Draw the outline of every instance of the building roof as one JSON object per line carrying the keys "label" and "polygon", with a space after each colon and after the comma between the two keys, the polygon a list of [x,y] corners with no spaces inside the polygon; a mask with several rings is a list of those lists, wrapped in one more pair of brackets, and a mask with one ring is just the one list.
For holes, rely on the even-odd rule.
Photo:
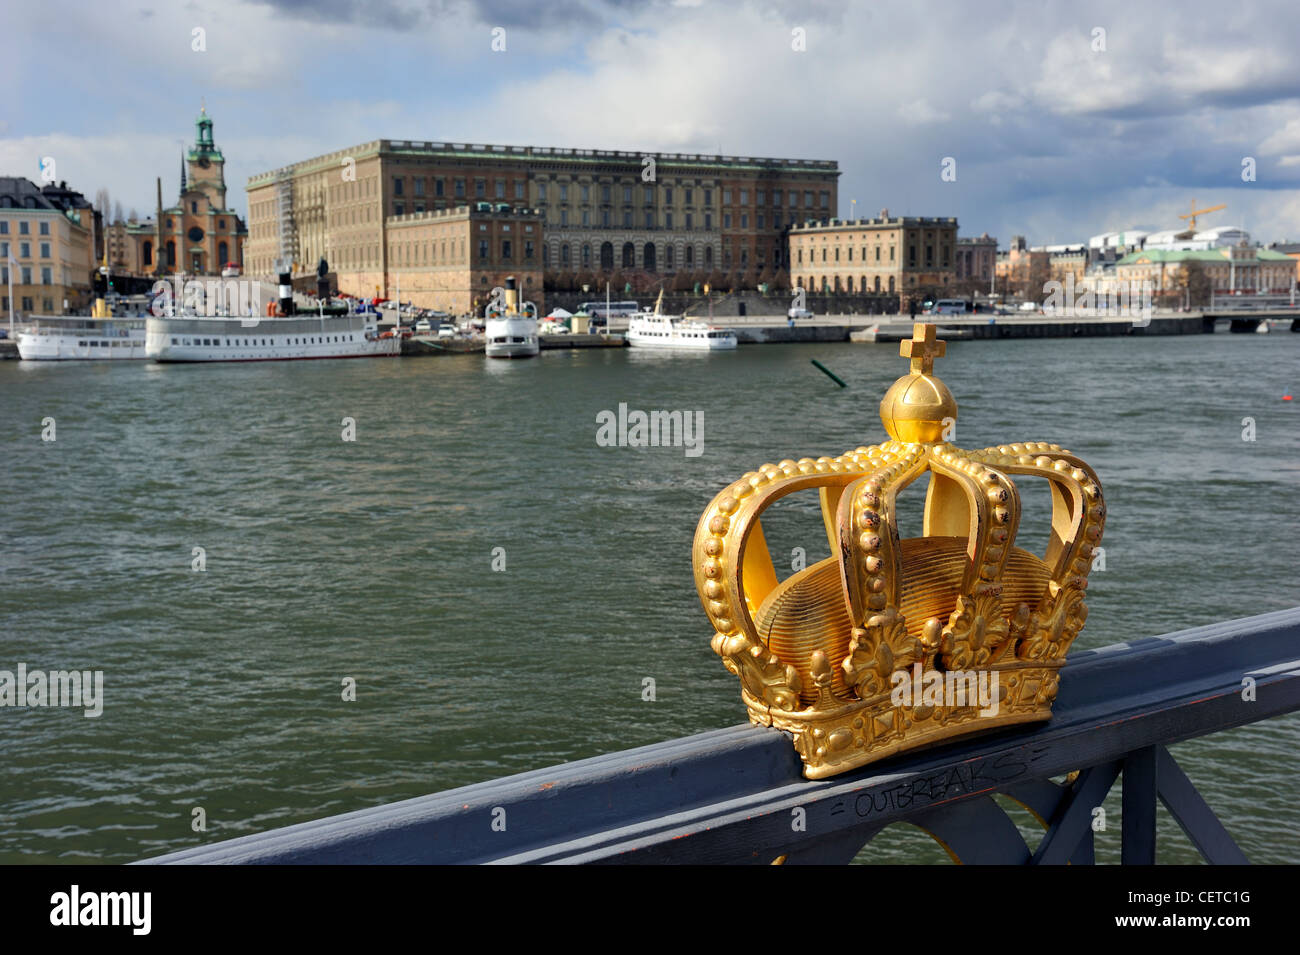
{"label": "building roof", "polygon": [[851,220],[836,218],[825,220],[809,219],[791,226],[791,231],[808,231],[847,230],[863,228],[879,228],[905,226],[957,227],[957,219],[953,217],[916,217],[895,216],[887,217]]}
{"label": "building roof", "polygon": [[538,164],[569,164],[606,165],[617,163],[641,166],[646,158],[652,158],[660,167],[747,169],[757,171],[813,172],[839,176],[838,162],[834,160],[784,159],[707,154],[667,153],[660,152],[417,141],[383,139],[372,141],[251,176],[248,181],[248,188],[256,188],[285,176],[323,170],[338,170],[341,161],[349,158],[357,160],[378,154],[466,159],[481,162],[485,160],[525,160]]}
{"label": "building roof", "polygon": [[[1118,261],[1117,265],[1148,263],[1171,263],[1187,261],[1199,261],[1215,263],[1221,263],[1228,260],[1228,253],[1232,247],[1220,247],[1215,249],[1201,250],[1171,250],[1149,249],[1130,253]],[[1252,247],[1251,250],[1257,259],[1264,261],[1287,261],[1289,257],[1274,250]]]}
{"label": "building roof", "polygon": [[0,177],[0,208],[14,208],[52,211],[61,211],[32,181],[22,177]]}

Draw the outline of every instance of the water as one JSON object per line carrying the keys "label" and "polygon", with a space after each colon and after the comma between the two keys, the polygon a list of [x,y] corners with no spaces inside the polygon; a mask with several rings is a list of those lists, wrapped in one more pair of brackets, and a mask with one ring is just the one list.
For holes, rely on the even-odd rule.
{"label": "water", "polygon": [[[548,352],[535,361],[488,363],[482,357],[179,366],[138,363],[0,363],[0,471],[7,493],[0,533],[0,667],[103,669],[105,704],[98,720],[69,709],[0,709],[0,862],[121,862],[744,721],[738,685],[709,648],[710,629],[693,589],[689,550],[696,519],[715,492],[750,468],[787,457],[832,454],[884,439],[876,409],[886,386],[906,369],[895,345],[746,346],[731,354],[668,357],[635,351]],[[1300,604],[1295,500],[1300,480],[1299,403],[1279,400],[1299,384],[1300,335],[1288,334],[954,343],[936,366],[959,400],[958,443],[969,448],[1017,440],[1059,441],[1097,469],[1108,497],[1107,569],[1092,576],[1089,622],[1078,645],[1097,646]],[[1289,796],[1300,722],[1294,715],[1176,746],[1174,754],[1254,862],[1300,860],[1300,806]],[[596,415],[623,402],[631,409],[703,411],[704,451],[597,447]],[[764,517],[774,549],[805,545],[810,563],[827,548],[812,500],[788,499]],[[862,857],[887,862],[945,861],[943,850],[906,825],[882,833]],[[1197,855],[1162,808],[1160,862],[1195,861]],[[1114,824],[1097,838],[1099,859],[1118,861],[1118,788],[1106,803]],[[1022,542],[1046,533],[1046,501],[1028,493]],[[815,357],[851,384],[842,391],[809,364]],[[41,441],[43,418],[55,418],[56,441]],[[644,678],[655,679],[657,702],[642,701]],[[356,442],[342,441],[344,417],[355,419]],[[1244,417],[1255,419],[1256,441],[1242,441]],[[206,814],[207,832],[192,831],[196,808]],[[345,680],[355,680],[356,702],[343,701]],[[191,569],[201,546],[207,569]]]}

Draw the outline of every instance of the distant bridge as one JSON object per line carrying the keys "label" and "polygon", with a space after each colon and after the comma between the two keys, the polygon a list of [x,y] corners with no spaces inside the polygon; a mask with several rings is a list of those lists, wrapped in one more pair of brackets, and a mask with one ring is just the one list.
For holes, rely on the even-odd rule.
{"label": "distant bridge", "polygon": [[[1050,723],[1000,732],[877,763],[857,772],[818,781],[805,780],[789,738],[777,730],[743,725],[611,754],[165,855],[148,863],[690,863],[801,864],[848,863],[886,824],[913,823],[937,839],[955,860],[968,863],[1086,864],[1094,861],[1093,811],[1122,776],[1121,859],[1125,864],[1151,864],[1156,858],[1156,800],[1163,803],[1203,857],[1211,863],[1243,863],[1247,858],[1167,750],[1169,745],[1300,709],[1300,607],[1069,655]],[[1026,806],[1043,827],[1042,836],[1028,842],[992,796],[1001,793]]]}

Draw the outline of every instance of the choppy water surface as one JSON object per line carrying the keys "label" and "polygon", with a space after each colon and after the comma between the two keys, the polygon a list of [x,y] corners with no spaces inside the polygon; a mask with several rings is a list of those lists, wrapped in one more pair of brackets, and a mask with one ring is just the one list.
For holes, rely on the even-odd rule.
{"label": "choppy water surface", "polygon": [[[732,354],[668,357],[633,351],[549,352],[533,362],[487,362],[482,357],[189,366],[136,363],[0,363],[0,472],[7,492],[0,532],[0,667],[103,669],[105,703],[97,720],[68,709],[0,708],[0,861],[125,861],[743,721],[738,684],[708,648],[711,632],[693,589],[688,548],[698,514],[721,486],[765,461],[829,454],[884,439],[876,409],[886,386],[907,368],[895,345],[747,346]],[[969,448],[1016,440],[1054,440],[1082,455],[1097,469],[1108,497],[1107,569],[1092,576],[1089,620],[1079,645],[1097,646],[1300,604],[1296,495],[1300,487],[1300,403],[1280,400],[1300,384],[1300,334],[953,343],[938,369],[959,399],[958,443]],[[1300,720],[1290,716],[1177,746],[1173,752],[1254,862],[1300,860],[1300,808],[1290,793],[1300,747]],[[598,447],[595,416],[623,402],[631,409],[703,411],[704,449]],[[826,553],[814,502],[793,499],[766,518],[774,546],[806,546],[810,562]],[[880,835],[863,856],[878,862],[944,861],[944,852],[918,831],[903,826]],[[1194,861],[1195,853],[1162,808],[1160,861]],[[1098,836],[1099,859],[1118,861],[1119,797],[1111,795],[1112,829]],[[1027,494],[1026,527],[1046,524],[1046,495]],[[809,364],[816,357],[851,384],[842,391]],[[191,831],[193,808],[206,810],[208,833]],[[643,678],[655,678],[657,702],[642,701]],[[55,418],[57,440],[41,441],[43,418]],[[342,441],[342,418],[355,419],[356,441]],[[1242,441],[1245,417],[1255,420],[1256,441]],[[347,678],[356,681],[356,702],[341,700]],[[204,548],[206,570],[193,571],[194,547]]]}

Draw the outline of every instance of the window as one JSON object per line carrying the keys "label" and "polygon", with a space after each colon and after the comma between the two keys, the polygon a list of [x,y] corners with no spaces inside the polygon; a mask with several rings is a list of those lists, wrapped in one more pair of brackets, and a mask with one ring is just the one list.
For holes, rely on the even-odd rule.
{"label": "window", "polygon": [[792,189],[793,190],[789,190],[789,206],[792,208],[798,208],[798,195],[797,191]]}
{"label": "window", "polygon": [[590,211],[584,208],[581,213],[582,225],[585,227],[589,226],[590,222]]}
{"label": "window", "polygon": [[632,186],[624,186],[623,191],[623,203],[632,203]]}
{"label": "window", "polygon": [[766,190],[758,190],[756,194],[757,204],[761,206],[765,205],[767,193]]}
{"label": "window", "polygon": [[570,248],[567,243],[560,246],[561,260],[561,266],[567,269],[570,264]]}
{"label": "window", "polygon": [[648,186],[643,189],[644,201],[647,204],[651,204],[654,200],[653,187]]}
{"label": "window", "polygon": [[747,189],[740,189],[740,205],[748,205],[749,201],[749,194]]}
{"label": "window", "polygon": [[394,202],[394,215],[399,216],[404,215],[404,203],[400,202]]}
{"label": "window", "polygon": [[30,247],[30,243],[26,242],[22,242],[20,245],[20,257],[25,258],[31,258]]}
{"label": "window", "polygon": [[732,217],[730,213],[724,213],[723,218],[723,229],[730,229],[732,224]]}
{"label": "window", "polygon": [[506,181],[499,179],[495,183],[495,197],[499,199],[504,199],[506,196]]}
{"label": "window", "polygon": [[664,193],[664,198],[665,204],[671,205],[673,202],[673,191],[672,187],[666,187]]}
{"label": "window", "polygon": [[591,252],[590,244],[584,244],[582,248],[582,263],[584,268],[588,268],[590,266]]}
{"label": "window", "polygon": [[665,228],[669,230],[673,229],[673,213],[669,211],[665,213]]}
{"label": "window", "polygon": [[685,203],[689,205],[693,204],[693,188],[685,188]]}
{"label": "window", "polygon": [[632,212],[629,210],[625,210],[623,216],[623,224],[624,228],[632,228]]}
{"label": "window", "polygon": [[693,230],[693,215],[690,211],[685,214],[685,226],[686,230]]}
{"label": "window", "polygon": [[394,176],[393,179],[393,196],[404,196],[404,188],[403,190],[404,183],[402,178]]}
{"label": "window", "polygon": [[10,244],[7,242],[0,242],[0,260],[4,260],[7,261],[10,253]]}
{"label": "window", "polygon": [[610,214],[610,210],[606,209],[602,209],[602,227],[609,228],[611,223]]}
{"label": "window", "polygon": [[487,239],[479,239],[479,259],[487,259],[489,254],[489,244]]}
{"label": "window", "polygon": [[475,198],[486,198],[486,182],[482,179],[477,179],[475,182]]}
{"label": "window", "polygon": [[541,202],[545,202],[547,198],[546,191],[546,182],[542,182],[538,184],[538,200]]}
{"label": "window", "polygon": [[508,239],[503,239],[501,244],[502,246],[502,259],[510,259],[512,256],[512,242]]}
{"label": "window", "polygon": [[31,312],[33,309],[33,298],[25,296],[22,299],[21,309],[25,312]]}
{"label": "window", "polygon": [[0,220],[0,234],[6,235],[9,234],[9,224],[8,220]]}
{"label": "window", "polygon": [[[19,222],[19,234],[24,235],[29,235],[29,223],[25,220]],[[171,223],[168,219],[168,226],[170,227]]]}
{"label": "window", "polygon": [[39,234],[48,236],[50,233],[50,228],[49,223],[45,221],[41,221],[39,224]]}
{"label": "window", "polygon": [[809,190],[804,191],[803,203],[805,208],[811,208],[813,205],[813,192]]}
{"label": "window", "polygon": [[198,213],[197,205],[197,201],[193,200],[191,202],[191,210],[194,215]]}
{"label": "window", "polygon": [[645,229],[654,229],[654,213],[648,210],[645,214]]}
{"label": "window", "polygon": [[742,213],[741,218],[741,228],[746,230],[749,226],[749,218],[747,213]]}
{"label": "window", "polygon": [[436,198],[444,196],[444,179],[440,178],[434,180],[434,189]]}
{"label": "window", "polygon": [[590,186],[584,183],[580,185],[580,199],[583,203],[589,201],[590,195]]}
{"label": "window", "polygon": [[466,194],[465,180],[460,178],[454,180],[454,193],[456,198],[464,198]]}
{"label": "window", "polygon": [[569,223],[568,222],[568,209],[560,209],[560,225],[563,227],[567,227]]}
{"label": "window", "polygon": [[50,267],[42,267],[41,272],[41,284],[46,285],[52,284],[52,271]]}
{"label": "window", "polygon": [[515,181],[514,195],[515,199],[524,199],[524,182],[520,179]]}
{"label": "window", "polygon": [[704,218],[704,230],[712,230],[712,216],[710,212],[706,212]]}
{"label": "window", "polygon": [[560,202],[568,202],[568,185],[563,183],[560,186]]}
{"label": "window", "polygon": [[826,191],[821,191],[819,195],[820,201],[820,207],[827,208],[829,204],[829,193]]}

